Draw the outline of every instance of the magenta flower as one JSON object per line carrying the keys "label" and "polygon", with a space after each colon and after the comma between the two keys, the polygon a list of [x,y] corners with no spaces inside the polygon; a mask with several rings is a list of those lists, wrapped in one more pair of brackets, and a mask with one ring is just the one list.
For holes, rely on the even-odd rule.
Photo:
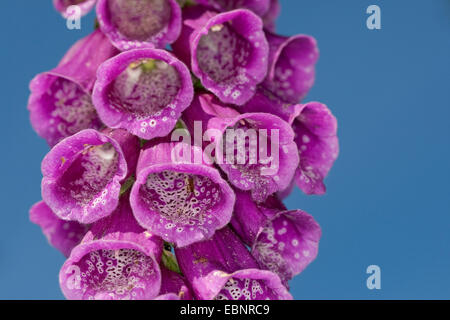
{"label": "magenta flower", "polygon": [[134,172],[139,148],[139,142],[137,138],[129,134],[124,130],[114,130],[108,129],[101,133],[91,129],[86,129],[60,142],[47,154],[42,163],[42,196],[44,200],[57,216],[65,220],[71,220],[86,224],[94,222],[110,214],[117,207],[121,184],[127,176]]}
{"label": "magenta flower", "polygon": [[297,103],[304,98],[314,83],[315,77],[315,65],[318,59],[319,53],[315,39],[309,36],[301,35],[286,37],[274,34],[270,32],[266,32],[266,36],[269,43],[270,50],[269,59],[269,68],[268,75],[262,85],[269,90],[280,99],[288,103]]}
{"label": "magenta flower", "polygon": [[152,299],[157,296],[161,287],[161,273],[159,265],[161,256],[162,240],[152,235],[135,223],[129,205],[127,196],[125,196],[116,211],[110,216],[95,223],[88,232],[80,244],[73,249],[70,256],[61,269],[59,277],[61,288],[67,299],[84,300],[131,300]]}
{"label": "magenta flower", "polygon": [[214,167],[203,163],[196,163],[194,159],[195,153],[202,151],[188,145],[179,151],[189,150],[191,154],[189,158],[177,152],[179,144],[160,142],[155,141],[148,146],[146,150],[141,153],[136,172],[136,181],[132,189],[130,199],[135,217],[140,224],[151,232],[160,236],[165,240],[181,247],[209,238],[214,234],[215,230],[223,227],[230,221],[235,199],[234,193],[231,188]]}
{"label": "magenta flower", "polygon": [[55,69],[38,75],[30,83],[31,94],[29,99],[28,108],[30,112],[31,123],[36,132],[52,146],[67,137],[87,128],[98,129],[102,126],[91,100],[91,93],[96,77],[96,72],[99,65],[107,59],[115,55],[117,51],[100,31],[95,31],[72,46]]}
{"label": "magenta flower", "polygon": [[298,147],[300,158],[300,164],[296,173],[295,180],[299,188],[303,190],[306,194],[323,194],[327,191],[323,182],[338,156],[339,152],[339,144],[337,134],[337,121],[326,105],[318,102],[310,102],[308,103],[294,106],[294,110],[290,117],[290,122],[296,135],[295,140]]}
{"label": "magenta flower", "polygon": [[79,7],[81,11],[82,16],[87,14],[94,6],[96,2],[96,0],[53,0],[53,2],[55,9],[61,13],[64,18],[66,18],[70,17],[70,13],[67,12],[67,10],[70,6],[74,6],[75,5]]}
{"label": "magenta flower", "polygon": [[177,39],[181,29],[181,10],[176,0],[99,0],[97,6],[97,17],[101,29],[109,38],[114,45],[122,51],[131,49],[142,48],[163,48]]}
{"label": "magenta flower", "polygon": [[203,11],[197,7],[191,7],[184,11],[185,18],[180,38],[172,46],[176,55],[186,63],[190,65],[195,76],[199,78],[203,86],[212,92],[224,102],[241,105],[250,99],[254,93],[257,85],[263,81],[267,74],[269,49],[264,33],[261,19],[249,10],[240,9],[218,14],[210,11]]}
{"label": "magenta flower", "polygon": [[244,243],[251,247],[252,253],[262,268],[272,271],[280,276],[284,284],[302,271],[316,258],[318,251],[318,246],[321,235],[321,229],[313,217],[301,210],[288,210],[276,196],[272,196],[263,203],[254,203],[248,193],[236,190],[236,203],[233,217],[231,224]]}
{"label": "magenta flower", "polygon": [[252,11],[256,14],[261,16],[267,13],[269,9],[270,4],[270,0],[196,0],[197,3],[211,8],[218,11],[230,11],[236,9],[247,9]]}
{"label": "magenta flower", "polygon": [[192,300],[193,298],[192,293],[187,283],[185,278],[181,275],[164,267],[161,266],[161,274],[162,278],[160,294],[156,299],[159,300]]}
{"label": "magenta flower", "polygon": [[93,100],[100,117],[105,124],[112,128],[123,128],[143,139],[150,139],[167,135],[174,127],[183,110],[191,103],[193,95],[193,86],[189,70],[183,63],[166,51],[154,49],[137,49],[122,53],[102,64],[99,69],[93,95]]}
{"label": "magenta flower", "polygon": [[277,116],[267,113],[248,113],[240,114],[233,110],[223,106],[210,95],[205,94],[200,96],[195,103],[183,113],[189,128],[195,120],[201,121],[208,130],[217,130],[214,135],[215,143],[215,161],[226,174],[231,184],[240,189],[251,191],[253,199],[259,202],[263,201],[271,194],[286,189],[293,178],[299,162],[298,151],[294,139],[294,133],[288,123]]}
{"label": "magenta flower", "polygon": [[82,239],[89,229],[89,225],[84,225],[74,221],[65,221],[56,216],[46,204],[42,200],[34,205],[30,210],[30,220],[41,227],[43,233],[51,245],[61,252],[64,256],[68,257],[72,249],[79,244]]}
{"label": "magenta flower", "polygon": [[269,271],[259,269],[258,265],[245,246],[228,227],[217,231],[211,240],[196,243],[184,248],[179,248],[175,250],[181,270],[191,284],[196,298],[202,300],[264,300],[268,299],[272,300],[293,299],[277,275]]}
{"label": "magenta flower", "polygon": [[[339,144],[337,134],[337,121],[326,105],[318,102],[311,102],[304,104],[293,105],[288,103],[284,103],[269,92],[260,90],[246,105],[240,108],[245,112],[252,112],[259,110],[277,115],[287,121],[292,127],[295,134],[294,140],[297,145],[299,154],[300,161],[295,176],[295,181],[299,188],[307,194],[315,194],[320,195],[325,193],[326,188],[323,182],[338,156],[339,152]],[[289,194],[293,184],[283,192]]]}

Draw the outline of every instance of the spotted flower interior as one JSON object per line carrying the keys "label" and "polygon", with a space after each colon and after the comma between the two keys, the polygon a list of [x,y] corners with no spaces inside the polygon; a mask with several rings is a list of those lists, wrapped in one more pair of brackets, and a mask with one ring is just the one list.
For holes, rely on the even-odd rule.
{"label": "spotted flower interior", "polygon": [[226,283],[220,293],[216,296],[215,300],[277,300],[277,296],[272,289],[267,286],[263,280],[252,279],[248,279],[230,278]]}
{"label": "spotted flower interior", "polygon": [[147,183],[141,186],[140,191],[140,196],[150,209],[159,214],[164,223],[165,229],[174,229],[180,233],[188,229],[200,228],[213,222],[212,214],[216,206],[220,203],[221,197],[220,187],[205,176],[165,170],[159,173],[153,173],[148,176]]}
{"label": "spotted flower interior", "polygon": [[74,134],[84,129],[93,128],[99,129],[102,125],[92,102],[91,95],[87,93],[78,85],[74,82],[63,78],[50,75],[46,75],[46,80],[50,82],[51,84],[45,93],[39,98],[41,107],[36,116],[38,116],[45,120],[47,125],[41,129],[49,134],[43,134],[49,138],[49,144],[53,145],[61,140]]}
{"label": "spotted flower interior", "polygon": [[[63,174],[57,183],[60,191],[66,197],[70,198],[76,202],[79,206],[84,207],[90,205],[105,204],[104,198],[107,192],[105,188],[116,174],[118,169],[118,153],[110,142],[105,144],[93,146],[87,145],[77,156]],[[66,160],[60,159],[64,162]]]}
{"label": "spotted flower interior", "polygon": [[133,40],[144,41],[156,35],[167,26],[170,21],[171,13],[171,8],[167,0],[109,0],[107,5],[113,26],[117,28],[118,31],[127,38]]}
{"label": "spotted flower interior", "polygon": [[146,289],[153,284],[156,274],[154,268],[154,263],[152,258],[137,250],[124,248],[123,249],[113,250],[103,249],[89,252],[78,261],[73,263],[70,269],[75,270],[75,275],[79,280],[78,288],[82,293],[83,299],[142,299],[146,297]]}
{"label": "spotted flower interior", "polygon": [[300,165],[296,175],[297,183],[302,190],[308,194],[324,194],[326,189],[323,181],[327,175],[338,155],[339,151],[339,146],[336,134],[337,127],[336,120],[325,105],[318,103],[309,103],[304,107],[299,115],[294,119],[292,124],[295,135],[295,139],[300,157]]}
{"label": "spotted flower interior", "polygon": [[[272,148],[272,142],[270,138],[270,130],[262,131],[258,122],[248,118],[246,119],[241,119],[232,126],[226,129],[222,138],[222,147],[224,151],[223,158],[224,166],[228,167],[231,182],[245,190],[254,189],[255,194],[261,194],[261,199],[272,193],[274,188],[271,176],[266,176],[261,174],[261,169],[270,167],[274,157],[269,153]],[[266,141],[262,145],[260,141]]]}
{"label": "spotted flower interior", "polygon": [[276,47],[276,52],[273,64],[270,68],[268,78],[264,83],[265,87],[282,100],[291,103],[297,103],[304,98],[313,85],[315,78],[315,65],[319,55],[315,40],[310,37],[301,35],[288,38],[281,38],[274,40],[275,44],[270,43]]}
{"label": "spotted flower interior", "polygon": [[[197,47],[197,58],[199,65],[203,72],[216,82],[226,86],[233,85],[237,82],[244,85],[247,81],[245,68],[252,51],[252,46],[250,42],[235,31],[230,22],[216,25],[210,28],[207,35],[202,36]],[[239,95],[238,91],[234,91],[231,95]]]}
{"label": "spotted flower interior", "polygon": [[306,213],[299,210],[281,212],[274,218],[268,219],[257,237],[252,249],[253,254],[259,262],[262,265],[267,269],[277,273],[286,284],[290,280],[297,274],[304,270],[309,263],[315,259],[318,249],[318,244],[321,234],[320,228],[313,218]]}
{"label": "spotted flower interior", "polygon": [[141,117],[159,115],[164,108],[171,103],[178,93],[181,87],[181,82],[177,71],[171,66],[164,61],[152,59],[142,59],[142,60],[132,63],[119,75],[111,85],[109,89],[109,98],[111,103],[117,110],[125,112],[135,117]]}

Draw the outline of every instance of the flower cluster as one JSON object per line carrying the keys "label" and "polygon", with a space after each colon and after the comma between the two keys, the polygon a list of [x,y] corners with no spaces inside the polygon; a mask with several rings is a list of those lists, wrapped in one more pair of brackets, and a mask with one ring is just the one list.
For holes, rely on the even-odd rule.
{"label": "flower cluster", "polygon": [[[305,35],[286,37],[275,34],[275,23],[279,10],[278,0],[207,0],[187,1],[163,0],[54,0],[55,8],[65,16],[67,7],[78,4],[83,15],[96,5],[98,27],[91,34],[75,43],[53,70],[37,75],[30,83],[31,94],[28,107],[33,128],[52,148],[42,161],[42,200],[30,209],[30,220],[40,226],[51,244],[67,257],[59,275],[61,289],[68,299],[291,299],[288,281],[301,272],[317,255],[321,229],[312,216],[301,210],[288,210],[282,203],[295,184],[307,194],[323,194],[326,190],[323,181],[338,155],[337,123],[327,106],[318,102],[300,103],[314,82],[318,51],[315,39]],[[178,140],[182,137],[194,137],[194,143]]]}

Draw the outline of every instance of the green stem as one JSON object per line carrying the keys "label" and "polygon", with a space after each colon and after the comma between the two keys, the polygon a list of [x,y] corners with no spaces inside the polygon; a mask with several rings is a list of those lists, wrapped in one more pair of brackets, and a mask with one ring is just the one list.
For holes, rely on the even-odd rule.
{"label": "green stem", "polygon": [[131,188],[135,181],[135,179],[134,175],[132,175],[122,184],[120,192],[120,196],[121,196],[125,193]]}

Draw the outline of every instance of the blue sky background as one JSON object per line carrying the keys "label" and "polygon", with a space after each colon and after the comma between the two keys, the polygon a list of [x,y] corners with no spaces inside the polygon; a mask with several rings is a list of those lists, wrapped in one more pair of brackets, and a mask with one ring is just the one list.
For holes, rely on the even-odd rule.
{"label": "blue sky background", "polygon": [[[321,51],[316,84],[307,99],[325,102],[338,118],[341,153],[327,181],[328,194],[320,197],[306,197],[297,188],[287,201],[289,208],[302,208],[316,217],[324,230],[318,259],[290,284],[295,299],[393,299],[450,299],[450,200],[448,183],[450,179],[450,1],[376,0],[282,0],[282,13],[277,32],[284,34],[306,33],[316,37]],[[49,148],[31,129],[26,108],[29,93],[27,85],[35,74],[53,68],[72,43],[92,31],[94,14],[82,19],[82,30],[67,30],[63,19],[56,13],[49,1],[0,1],[1,69],[3,75],[0,79],[2,148],[0,160],[1,175],[0,194],[2,207],[0,221],[0,299],[63,299],[58,283],[58,273],[64,259],[61,254],[49,247],[39,228],[28,221],[28,208],[40,198],[40,163]],[[366,29],[366,8],[372,4],[380,5],[382,12],[382,29],[374,31]],[[367,290],[365,269],[372,264],[381,266],[381,290]]]}

